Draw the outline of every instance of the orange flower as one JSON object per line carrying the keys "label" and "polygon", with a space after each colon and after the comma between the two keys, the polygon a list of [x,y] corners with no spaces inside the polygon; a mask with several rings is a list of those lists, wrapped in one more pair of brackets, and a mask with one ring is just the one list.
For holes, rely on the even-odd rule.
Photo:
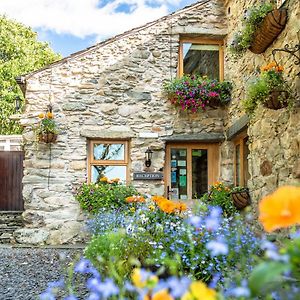
{"label": "orange flower", "polygon": [[134,196],[136,195],[128,197],[124,200],[128,203],[135,203],[139,202],[141,203],[145,202],[145,201],[144,197],[137,195],[139,196]]}
{"label": "orange flower", "polygon": [[282,72],[284,69],[284,67],[282,66],[277,66],[276,69],[277,72]]}
{"label": "orange flower", "polygon": [[43,113],[41,113],[37,116],[41,119],[43,119],[45,116],[45,114]]}
{"label": "orange flower", "polygon": [[166,289],[159,291],[154,294],[153,293],[152,300],[174,300],[174,298],[168,293],[167,289]]}
{"label": "orange flower", "polygon": [[186,211],[187,209],[187,205],[185,203],[179,202],[176,204],[176,210],[177,208],[179,212]]}
{"label": "orange flower", "polygon": [[51,112],[47,112],[46,116],[48,117],[46,118],[52,119],[53,117],[53,113]]}
{"label": "orange flower", "polygon": [[175,203],[171,201],[166,199],[166,200],[161,202],[160,204],[159,202],[159,208],[166,213],[171,213],[175,212],[176,208],[176,204]]}
{"label": "orange flower", "polygon": [[264,228],[267,232],[271,232],[279,228],[288,227],[292,225],[300,224],[300,187],[290,186],[284,186],[279,188],[273,193],[265,197],[260,201],[259,206],[259,221],[263,224]]}

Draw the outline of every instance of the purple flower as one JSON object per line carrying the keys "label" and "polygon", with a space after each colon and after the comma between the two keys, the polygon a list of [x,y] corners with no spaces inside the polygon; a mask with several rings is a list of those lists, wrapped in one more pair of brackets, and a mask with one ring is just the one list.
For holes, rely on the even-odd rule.
{"label": "purple flower", "polygon": [[90,293],[89,298],[88,296],[87,300],[100,300],[100,296],[98,294],[94,293]]}
{"label": "purple flower", "polygon": [[229,254],[228,253],[228,245],[224,243],[220,240],[213,240],[215,241],[211,241],[206,244],[206,247],[210,252],[212,256],[225,255]]}

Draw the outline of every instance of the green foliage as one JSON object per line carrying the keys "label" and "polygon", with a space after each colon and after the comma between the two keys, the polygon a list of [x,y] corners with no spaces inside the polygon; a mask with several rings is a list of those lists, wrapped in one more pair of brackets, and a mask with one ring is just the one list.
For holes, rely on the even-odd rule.
{"label": "green foliage", "polygon": [[57,126],[54,120],[54,119],[47,118],[43,118],[40,122],[38,127],[36,131],[38,135],[39,134],[46,133],[51,133],[56,134],[58,133]]}
{"label": "green foliage", "polygon": [[200,201],[212,206],[217,206],[221,207],[224,215],[228,217],[238,212],[237,208],[234,205],[230,195],[231,191],[231,189],[223,185],[225,184],[218,182],[212,186],[211,187],[209,192],[203,195],[203,196],[200,200]]}
{"label": "green foliage", "polygon": [[92,213],[96,213],[102,208],[117,209],[126,205],[125,198],[139,193],[137,191],[133,186],[127,186],[120,184],[117,182],[107,183],[109,182],[100,182],[98,183],[92,183],[88,184],[84,183],[79,189],[75,197],[79,202],[82,209],[88,211]]}
{"label": "green foliage", "polygon": [[243,29],[234,34],[234,38],[229,47],[230,52],[234,55],[238,56],[244,53],[250,46],[252,42],[255,32],[260,25],[266,15],[273,9],[273,5],[270,3],[263,3],[259,6],[255,6],[251,8],[247,11],[247,15],[242,20],[243,25]]}
{"label": "green foliage", "polygon": [[229,82],[221,82],[195,75],[185,75],[180,78],[176,78],[166,83],[163,88],[168,98],[171,102],[177,106],[179,106],[184,110],[189,110],[193,112],[196,112],[200,110],[204,110],[208,107],[213,100],[213,104],[224,105],[231,100],[231,96],[232,84]]}
{"label": "green foliage", "polygon": [[52,51],[47,43],[37,41],[37,34],[28,27],[16,22],[0,16],[0,101],[0,134],[16,134],[21,132],[21,127],[16,123],[8,118],[9,116],[15,113],[15,100],[17,96],[22,97],[22,94],[16,82],[15,78],[17,77],[38,69],[56,60],[60,59],[60,56]]}
{"label": "green foliage", "polygon": [[118,283],[122,284],[124,278],[128,278],[135,264],[139,264],[138,260],[142,262],[144,258],[150,254],[151,245],[143,240],[132,236],[127,235],[124,231],[121,230],[117,232],[108,232],[102,235],[94,236],[85,251],[85,256],[92,261],[93,265],[105,275],[116,279]]}

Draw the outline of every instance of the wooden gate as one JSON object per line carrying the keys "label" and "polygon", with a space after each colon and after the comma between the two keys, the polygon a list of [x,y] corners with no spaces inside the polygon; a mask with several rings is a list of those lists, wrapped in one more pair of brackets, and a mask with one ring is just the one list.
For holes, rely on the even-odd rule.
{"label": "wooden gate", "polygon": [[[23,211],[24,209],[22,193],[23,161],[24,157],[23,151],[20,151],[20,136],[0,136],[0,205],[0,211]],[[7,150],[5,151],[1,151],[2,150]]]}

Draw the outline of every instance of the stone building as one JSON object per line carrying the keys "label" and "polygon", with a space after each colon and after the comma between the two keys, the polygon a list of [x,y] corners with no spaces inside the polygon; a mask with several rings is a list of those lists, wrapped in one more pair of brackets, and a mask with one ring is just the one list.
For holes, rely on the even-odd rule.
{"label": "stone building", "polygon": [[[107,40],[56,62],[43,69],[21,77],[19,81],[26,99],[26,107],[20,121],[24,128],[23,138],[25,151],[23,189],[25,210],[23,214],[27,226],[15,233],[18,242],[55,244],[80,242],[83,237],[82,229],[84,217],[74,197],[74,190],[83,182],[97,180],[101,172],[109,177],[118,177],[147,193],[165,195],[171,198],[186,201],[206,191],[217,179],[230,184],[248,186],[252,195],[252,206],[255,211],[258,199],[278,186],[293,182],[299,175],[300,131],[299,104],[292,112],[285,109],[271,110],[260,107],[254,117],[249,119],[240,107],[240,100],[244,98],[245,84],[260,66],[272,60],[272,48],[282,48],[286,44],[299,43],[300,21],[299,0],[288,0],[283,3],[288,9],[288,21],[284,30],[270,47],[262,54],[257,55],[249,51],[237,61],[227,52],[227,46],[247,7],[260,1],[226,0],[203,0],[160,19]],[[185,58],[189,55],[200,60],[196,67],[220,80],[226,79],[234,83],[231,103],[227,106],[192,114],[174,107],[167,99],[162,89],[163,83],[177,76],[188,68]],[[60,130],[56,144],[35,143],[36,138],[31,126],[37,123],[39,113],[44,112],[51,101],[54,117]],[[287,53],[279,52],[278,59],[284,63],[290,81],[295,91],[299,76],[299,68]],[[152,151],[151,166],[145,166],[145,153],[148,148]]]}

